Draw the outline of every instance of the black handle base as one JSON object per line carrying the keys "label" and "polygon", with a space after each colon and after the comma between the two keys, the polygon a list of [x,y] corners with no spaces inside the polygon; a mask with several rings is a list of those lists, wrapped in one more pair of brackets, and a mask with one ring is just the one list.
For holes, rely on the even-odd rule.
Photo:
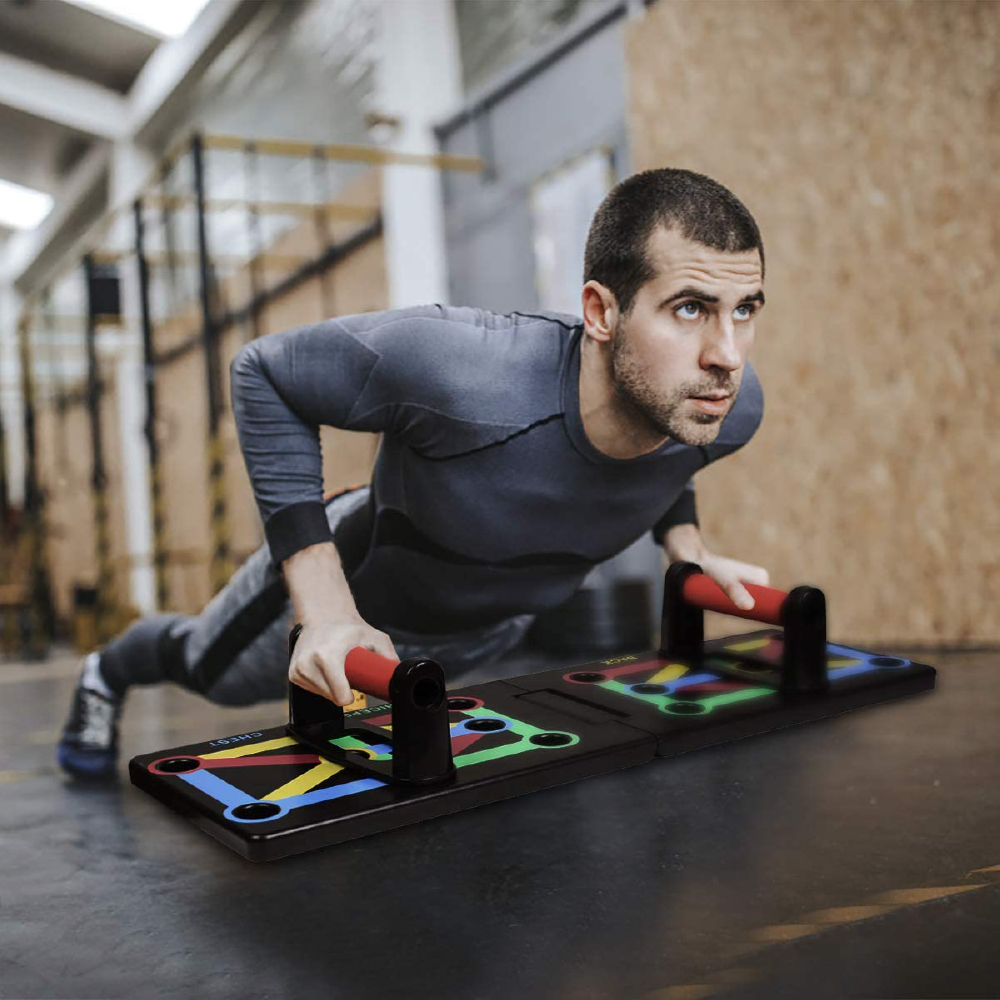
{"label": "black handle base", "polygon": [[[390,682],[392,733],[357,719],[346,727],[343,707],[290,681],[289,686],[289,721],[285,728],[288,735],[334,763],[393,784],[423,786],[446,782],[454,777],[456,770],[453,760],[444,671],[436,661],[414,656],[397,665]],[[363,751],[342,749],[330,742],[345,736],[353,736],[365,743],[389,744],[392,749],[392,761],[379,761],[367,758]],[[302,626],[296,625],[289,637],[290,656]]]}

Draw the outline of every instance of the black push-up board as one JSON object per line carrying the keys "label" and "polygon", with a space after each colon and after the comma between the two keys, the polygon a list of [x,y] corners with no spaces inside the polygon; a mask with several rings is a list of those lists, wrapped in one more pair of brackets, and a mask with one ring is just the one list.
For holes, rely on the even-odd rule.
{"label": "black push-up board", "polygon": [[[741,612],[697,565],[678,562],[667,569],[660,648],[448,691],[441,664],[417,657],[397,664],[361,648],[349,651],[344,668],[353,687],[390,700],[389,705],[348,712],[294,684],[290,686],[289,724],[267,730],[233,735],[135,757],[130,763],[130,780],[248,859],[271,860],[640,763],[834,715],[934,688],[936,671],[928,665],[827,642],[825,598],[815,587],[798,587],[788,593],[747,584],[757,605]],[[712,610],[782,626],[704,642],[703,610]]]}
{"label": "black push-up board", "polygon": [[[824,717],[866,705],[934,688],[935,670],[928,665],[828,644],[829,692],[803,697],[781,693],[772,657],[781,634],[772,629],[708,643],[703,663],[689,665],[654,650],[448,691],[448,721],[455,772],[449,781],[424,787],[404,787],[332,762],[289,736],[284,727],[238,734],[135,757],[130,763],[130,780],[248,859],[270,860],[670,755]],[[345,725],[363,722],[387,734],[384,742],[368,731],[335,739],[336,745],[374,760],[391,760],[392,712],[384,705],[346,714]]]}

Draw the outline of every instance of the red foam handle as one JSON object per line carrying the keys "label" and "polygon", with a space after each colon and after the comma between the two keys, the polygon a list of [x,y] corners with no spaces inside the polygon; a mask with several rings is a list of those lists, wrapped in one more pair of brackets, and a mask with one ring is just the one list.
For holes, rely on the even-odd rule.
{"label": "red foam handle", "polygon": [[684,581],[682,593],[685,601],[696,607],[742,618],[754,620],[775,625],[781,624],[781,608],[788,596],[788,592],[745,582],[742,583],[756,603],[751,610],[743,610],[733,603],[715,580],[703,573],[694,573]]}
{"label": "red foam handle", "polygon": [[392,675],[399,663],[363,647],[354,647],[348,653],[345,659],[345,672],[348,682],[352,688],[385,700],[390,700],[389,685]]}

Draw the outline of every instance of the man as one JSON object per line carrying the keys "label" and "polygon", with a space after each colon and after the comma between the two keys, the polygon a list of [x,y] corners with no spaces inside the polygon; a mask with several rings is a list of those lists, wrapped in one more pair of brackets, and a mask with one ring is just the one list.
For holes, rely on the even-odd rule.
{"label": "man", "polygon": [[[764,250],[752,215],[732,193],[706,176],[667,168],[634,175],[613,188],[596,213],[587,239],[581,318],[552,314],[495,314],[476,309],[429,306],[335,319],[257,340],[236,355],[231,370],[234,415],[267,540],[199,616],[158,615],[143,619],[86,660],[58,753],[63,768],[79,776],[114,774],[119,710],[129,685],[173,680],[221,704],[247,704],[284,695],[288,678],[342,705],[351,701],[343,665],[349,649],[361,645],[394,659],[420,654],[438,659],[451,677],[499,657],[519,641],[537,613],[569,599],[591,568],[651,530],[670,560],[697,561],[742,608],[754,604],[740,580],[767,585],[767,571],[709,552],[700,538],[691,479],[697,470],[745,445],[762,419],[762,391],[747,358],[763,298]],[[384,433],[370,486],[350,489],[323,503],[318,425]],[[291,665],[286,665],[285,642],[293,620],[304,624]]]}

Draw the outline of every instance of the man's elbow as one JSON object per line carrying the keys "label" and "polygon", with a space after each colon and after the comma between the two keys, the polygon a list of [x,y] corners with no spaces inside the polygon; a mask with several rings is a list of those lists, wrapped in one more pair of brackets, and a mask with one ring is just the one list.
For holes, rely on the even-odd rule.
{"label": "man's elbow", "polygon": [[229,370],[231,398],[236,401],[242,388],[261,377],[261,362],[258,342],[252,341],[239,349],[230,362]]}

